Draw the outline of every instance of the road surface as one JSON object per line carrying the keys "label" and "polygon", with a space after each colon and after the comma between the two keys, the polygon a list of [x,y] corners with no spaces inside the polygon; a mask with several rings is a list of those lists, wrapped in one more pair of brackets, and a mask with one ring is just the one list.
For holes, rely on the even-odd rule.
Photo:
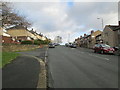
{"label": "road surface", "polygon": [[48,84],[50,88],[117,88],[118,86],[118,56],[110,55],[104,55],[95,53],[91,50],[80,48],[71,48],[63,46],[58,46],[54,48],[49,48],[48,53],[48,67],[49,79]]}

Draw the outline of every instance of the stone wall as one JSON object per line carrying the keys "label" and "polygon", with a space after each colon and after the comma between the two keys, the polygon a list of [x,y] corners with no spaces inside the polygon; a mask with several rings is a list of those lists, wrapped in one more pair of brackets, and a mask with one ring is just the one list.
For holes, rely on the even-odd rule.
{"label": "stone wall", "polygon": [[2,47],[2,51],[6,52],[13,51],[21,51],[32,50],[38,48],[40,48],[40,46],[36,45],[3,45]]}

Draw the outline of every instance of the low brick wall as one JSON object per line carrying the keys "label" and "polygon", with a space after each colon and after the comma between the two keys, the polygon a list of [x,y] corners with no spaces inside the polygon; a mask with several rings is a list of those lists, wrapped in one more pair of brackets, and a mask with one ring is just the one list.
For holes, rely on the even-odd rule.
{"label": "low brick wall", "polygon": [[21,51],[32,50],[38,48],[40,48],[40,46],[36,45],[3,45],[2,47],[2,51],[6,52],[13,51]]}

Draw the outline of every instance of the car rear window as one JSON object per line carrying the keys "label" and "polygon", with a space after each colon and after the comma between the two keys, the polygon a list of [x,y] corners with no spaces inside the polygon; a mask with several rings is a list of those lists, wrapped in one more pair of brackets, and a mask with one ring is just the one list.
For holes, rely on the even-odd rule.
{"label": "car rear window", "polygon": [[101,45],[101,46],[106,48],[110,48],[110,46],[105,44]]}

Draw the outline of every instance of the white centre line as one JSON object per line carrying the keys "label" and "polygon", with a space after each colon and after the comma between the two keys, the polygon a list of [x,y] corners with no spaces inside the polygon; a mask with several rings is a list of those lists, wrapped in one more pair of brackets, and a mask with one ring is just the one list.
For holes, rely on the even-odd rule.
{"label": "white centre line", "polygon": [[95,57],[106,60],[108,60],[110,59],[101,57],[91,54],[88,55]]}

